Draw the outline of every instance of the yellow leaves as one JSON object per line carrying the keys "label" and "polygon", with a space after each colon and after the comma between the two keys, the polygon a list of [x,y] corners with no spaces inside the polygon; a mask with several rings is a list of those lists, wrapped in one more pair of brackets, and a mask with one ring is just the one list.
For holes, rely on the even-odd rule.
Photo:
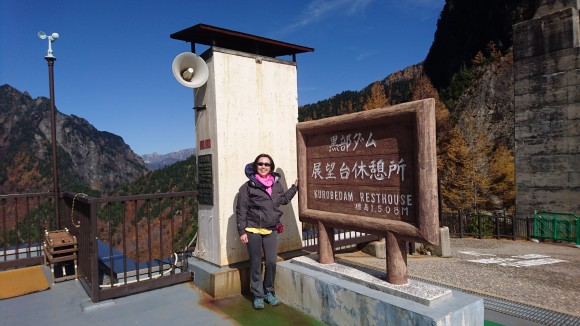
{"label": "yellow leaves", "polygon": [[439,172],[441,183],[441,188],[444,210],[453,210],[469,208],[470,204],[467,198],[470,197],[471,189],[471,184],[469,176],[470,166],[470,155],[467,143],[459,127],[455,126],[450,132],[449,142],[445,144],[439,159]]}
{"label": "yellow leaves", "polygon": [[480,51],[478,51],[475,57],[472,61],[473,64],[476,65],[481,65],[485,63],[486,62],[486,58],[482,52]]}
{"label": "yellow leaves", "polygon": [[389,100],[385,94],[385,90],[381,82],[377,81],[371,87],[371,93],[365,102],[363,108],[365,111],[386,106],[389,105]]}
{"label": "yellow leaves", "polygon": [[500,199],[503,203],[503,207],[501,207],[512,211],[515,207],[515,196],[516,192],[515,187],[515,165],[513,153],[505,146],[501,145],[494,153],[491,159],[490,172],[492,178],[491,191],[493,195]]}
{"label": "yellow leaves", "polygon": [[420,100],[430,98],[435,98],[435,112],[437,131],[437,143],[441,142],[446,136],[450,127],[449,111],[445,104],[440,100],[437,89],[432,85],[430,78],[423,73],[413,84],[411,88],[411,95],[412,93],[411,101]]}
{"label": "yellow leaves", "polygon": [[[438,92],[427,76],[423,74],[417,78],[411,87],[412,100],[419,100],[427,98],[434,98],[437,130],[437,148],[438,176],[440,180],[443,209],[447,211],[462,209],[482,209],[489,210],[494,209],[513,208],[515,197],[515,177],[513,155],[507,147],[501,146],[494,150],[496,145],[491,134],[487,117],[471,111],[459,115],[456,122],[452,121],[447,106],[440,100]],[[488,50],[491,55],[497,55],[498,51],[491,44]],[[480,52],[475,58],[482,62],[488,59]]]}

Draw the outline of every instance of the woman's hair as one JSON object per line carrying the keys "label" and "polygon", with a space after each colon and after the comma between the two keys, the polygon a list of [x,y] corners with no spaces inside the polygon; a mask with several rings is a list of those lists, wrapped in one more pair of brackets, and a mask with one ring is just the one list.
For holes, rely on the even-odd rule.
{"label": "woman's hair", "polygon": [[260,158],[265,157],[267,157],[270,161],[271,165],[270,168],[270,172],[273,172],[275,169],[275,165],[273,160],[271,156],[267,154],[259,154],[255,159],[253,163],[253,173],[256,174],[257,172],[257,164]]}

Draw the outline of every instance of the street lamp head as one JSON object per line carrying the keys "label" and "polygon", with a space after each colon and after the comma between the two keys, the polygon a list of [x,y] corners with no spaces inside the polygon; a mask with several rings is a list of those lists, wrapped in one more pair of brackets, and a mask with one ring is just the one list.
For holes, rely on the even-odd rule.
{"label": "street lamp head", "polygon": [[38,31],[38,35],[40,39],[46,39],[47,36],[44,32],[40,31],[39,33]]}
{"label": "street lamp head", "polygon": [[52,38],[52,41],[56,41],[59,37],[59,34],[57,33],[52,33],[50,37]]}

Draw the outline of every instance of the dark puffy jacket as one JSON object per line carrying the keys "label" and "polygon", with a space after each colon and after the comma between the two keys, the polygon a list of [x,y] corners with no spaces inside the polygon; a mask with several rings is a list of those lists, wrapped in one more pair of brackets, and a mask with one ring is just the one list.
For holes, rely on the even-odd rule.
{"label": "dark puffy jacket", "polygon": [[272,187],[272,195],[270,196],[266,191],[266,187],[256,180],[253,170],[253,163],[249,163],[245,169],[245,173],[249,180],[241,186],[239,190],[236,210],[237,226],[238,232],[240,236],[246,233],[245,227],[275,229],[280,220],[282,212],[278,206],[288,204],[295,195],[297,191],[297,187],[293,185],[285,192],[279,181],[280,177],[278,173],[270,172],[274,177],[275,181]]}

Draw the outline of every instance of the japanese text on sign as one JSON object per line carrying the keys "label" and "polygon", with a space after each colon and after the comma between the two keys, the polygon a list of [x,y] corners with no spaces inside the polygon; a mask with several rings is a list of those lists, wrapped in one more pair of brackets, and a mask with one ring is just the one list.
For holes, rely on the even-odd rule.
{"label": "japanese text on sign", "polygon": [[[409,216],[409,207],[413,205],[413,194],[402,194],[397,191],[385,191],[384,182],[397,177],[401,184],[405,181],[406,163],[404,159],[399,157],[386,159],[381,156],[382,151],[372,153],[377,156],[357,160],[336,158],[332,159],[324,158],[311,161],[309,178],[314,181],[318,180],[324,182],[336,180],[357,180],[361,182],[365,182],[377,191],[352,191],[349,186],[329,185],[312,186],[311,198],[325,202],[346,203],[355,211],[369,213],[373,215],[388,215],[392,217],[402,217]],[[373,131],[367,133],[355,132],[329,135],[328,153],[344,152],[351,152],[377,148],[377,142],[373,137]]]}

